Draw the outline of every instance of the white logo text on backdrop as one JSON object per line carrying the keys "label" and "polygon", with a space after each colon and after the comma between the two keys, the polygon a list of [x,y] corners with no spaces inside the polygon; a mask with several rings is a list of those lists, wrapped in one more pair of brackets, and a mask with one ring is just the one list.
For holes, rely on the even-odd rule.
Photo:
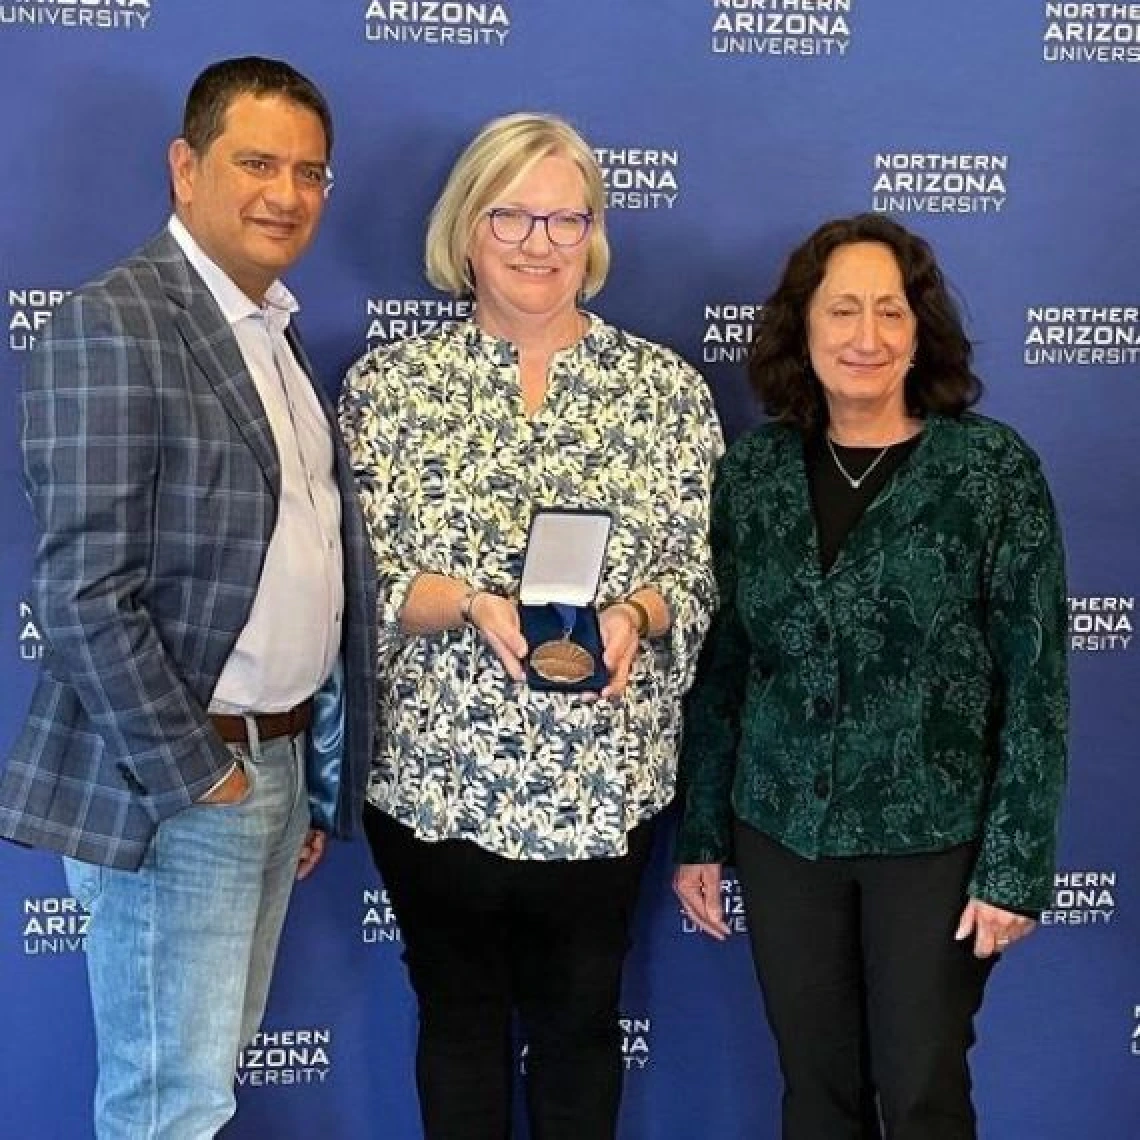
{"label": "white logo text on backdrop", "polygon": [[748,349],[755,333],[755,323],[762,306],[754,304],[722,303],[707,303],[704,307],[704,328],[701,357],[703,364],[741,364],[747,359]]}
{"label": "white logo text on backdrop", "polygon": [[23,901],[22,927],[23,953],[28,956],[45,956],[77,953],[85,951],[85,937],[90,917],[76,899],[68,895],[27,896]]}
{"label": "white logo text on backdrop", "polygon": [[711,0],[713,12],[711,49],[716,54],[813,57],[847,54],[851,42],[851,16],[854,0]]}
{"label": "white logo text on backdrop", "polygon": [[10,287],[7,291],[7,313],[8,347],[12,352],[26,352],[34,347],[37,337],[49,321],[52,309],[64,299],[70,291],[53,288],[27,287],[18,288]]}
{"label": "white logo text on backdrop", "polygon": [[369,349],[447,327],[470,317],[475,309],[472,301],[443,298],[376,298],[367,299],[365,308],[366,322],[366,340]]}
{"label": "white logo text on backdrop", "polygon": [[505,3],[458,2],[454,0],[370,0],[365,10],[365,39],[374,42],[422,45],[472,47],[485,46],[500,47],[505,45],[511,30],[511,16]]}
{"label": "white logo text on backdrop", "polygon": [[1070,596],[1068,600],[1068,628],[1071,650],[1077,652],[1123,651],[1129,649],[1133,632],[1134,596]]}
{"label": "white logo text on backdrop", "polygon": [[1046,22],[1043,34],[1043,59],[1049,63],[1140,63],[1140,3],[1080,2],[1046,2],[1045,7]]}
{"label": "white logo text on backdrop", "polygon": [[901,213],[922,213],[987,214],[1000,213],[1007,203],[1009,156],[1005,154],[967,153],[926,153],[879,153],[874,156],[871,208],[878,212]]}
{"label": "white logo text on backdrop", "polygon": [[235,1080],[239,1086],[250,1087],[282,1086],[324,1083],[330,1074],[333,1032],[329,1027],[268,1030],[258,1032],[249,1046],[242,1051]]}
{"label": "white logo text on backdrop", "polygon": [[1055,874],[1052,907],[1042,912],[1040,920],[1042,925],[1059,926],[1109,925],[1116,913],[1117,872],[1105,870],[1060,871]]}
{"label": "white logo text on backdrop", "polygon": [[146,30],[151,18],[152,0],[10,0],[0,4],[0,25],[13,25],[73,29],[126,31]]}
{"label": "white logo text on backdrop", "polygon": [[1107,366],[1133,365],[1140,361],[1140,307],[1124,305],[1044,305],[1027,308],[1023,363],[1028,365]]}

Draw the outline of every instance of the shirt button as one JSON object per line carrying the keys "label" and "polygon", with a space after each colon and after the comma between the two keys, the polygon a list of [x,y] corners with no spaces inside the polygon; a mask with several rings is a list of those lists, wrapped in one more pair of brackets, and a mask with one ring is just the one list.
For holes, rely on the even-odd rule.
{"label": "shirt button", "polygon": [[817,696],[814,701],[814,709],[818,717],[822,719],[830,719],[833,714],[833,703],[831,699],[825,696]]}
{"label": "shirt button", "polygon": [[813,788],[816,797],[820,799],[826,799],[830,792],[830,781],[829,776],[825,773],[818,773],[815,778]]}

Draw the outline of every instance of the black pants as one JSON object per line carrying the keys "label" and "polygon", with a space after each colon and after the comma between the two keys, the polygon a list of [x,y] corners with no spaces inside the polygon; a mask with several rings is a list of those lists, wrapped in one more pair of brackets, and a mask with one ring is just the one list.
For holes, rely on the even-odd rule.
{"label": "black pants", "polygon": [[502,1140],[510,1133],[512,1012],[517,1009],[526,1043],[527,1099],[532,1140],[610,1140],[615,1135],[623,1072],[620,1050],[619,1006],[622,965],[629,945],[630,918],[652,841],[652,824],[642,824],[629,835],[629,855],[614,859],[550,862],[508,860],[463,841],[424,842],[383,812],[365,808],[365,831],[401,928],[410,980],[420,1005],[416,1074],[426,1140]]}
{"label": "black pants", "polygon": [[974,1041],[973,1024],[993,962],[973,958],[971,941],[956,943],[952,936],[967,900],[966,889],[976,850],[971,844],[932,854],[804,860],[752,828],[736,824],[737,862],[756,966],[784,1077],[783,1140],[948,1140],[976,1140],[967,1053]]}

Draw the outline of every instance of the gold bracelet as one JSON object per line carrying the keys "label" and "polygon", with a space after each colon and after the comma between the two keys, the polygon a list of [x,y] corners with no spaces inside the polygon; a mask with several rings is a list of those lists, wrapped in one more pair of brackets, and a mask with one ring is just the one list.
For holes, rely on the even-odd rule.
{"label": "gold bracelet", "polygon": [[627,606],[633,610],[637,619],[636,629],[639,639],[647,638],[650,628],[650,616],[648,610],[642,603],[631,597],[623,600],[620,604]]}

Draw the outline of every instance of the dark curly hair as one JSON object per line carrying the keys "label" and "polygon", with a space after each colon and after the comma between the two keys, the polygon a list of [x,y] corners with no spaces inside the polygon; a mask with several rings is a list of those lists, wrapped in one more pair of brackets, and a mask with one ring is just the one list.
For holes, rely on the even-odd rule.
{"label": "dark curly hair", "polygon": [[874,241],[890,248],[899,266],[907,300],[916,317],[916,357],[904,383],[908,413],[920,417],[933,412],[957,417],[979,400],[984,385],[971,369],[972,345],[964,331],[961,316],[928,243],[883,214],[868,213],[827,221],[790,255],[778,286],[764,304],[750,349],[748,365],[749,381],[767,415],[811,433],[827,419],[822,387],[807,357],[807,313],[811,300],[824,277],[829,256],[842,245]]}

